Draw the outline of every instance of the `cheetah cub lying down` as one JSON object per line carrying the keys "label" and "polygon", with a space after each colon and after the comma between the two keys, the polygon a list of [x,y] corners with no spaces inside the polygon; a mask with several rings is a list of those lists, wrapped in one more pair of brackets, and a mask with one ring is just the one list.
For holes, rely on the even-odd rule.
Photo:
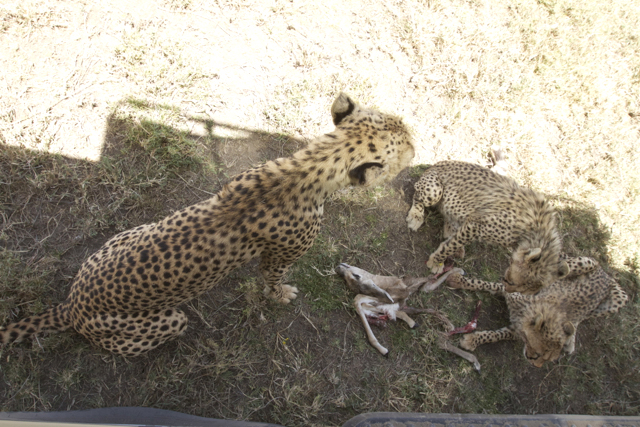
{"label": "cheetah cub lying down", "polygon": [[628,297],[619,285],[599,267],[596,261],[585,257],[565,258],[570,270],[569,275],[545,288],[535,295],[524,295],[520,293],[508,293],[502,283],[490,283],[475,279],[469,279],[458,274],[451,275],[447,279],[448,285],[454,288],[470,290],[483,290],[503,296],[506,300],[510,315],[511,324],[507,327],[492,331],[477,331],[464,336],[459,343],[462,348],[472,351],[479,345],[501,341],[522,339],[524,343],[524,355],[531,364],[540,368],[545,362],[558,360],[563,350],[571,355],[575,349],[575,334],[579,323],[586,319],[615,313],[626,304]]}
{"label": "cheetah cub lying down", "polygon": [[266,282],[268,296],[284,304],[297,297],[297,288],[282,283],[283,277],[292,264],[311,247],[321,224],[325,199],[336,190],[351,185],[369,185],[390,179],[409,164],[415,153],[410,134],[400,118],[361,107],[345,94],[339,94],[331,109],[335,130],[318,138],[289,158],[280,158],[239,174],[210,199],[178,211],[156,223],[143,225],[116,235],[83,263],[72,284],[69,295],[64,302],[42,313],[8,325],[0,333],[0,343],[17,342],[38,332],[74,329],[95,344],[115,353],[127,356],[139,355],[182,333],[188,323],[185,314],[177,306],[207,291],[234,269],[257,257],[261,257],[260,270]]}
{"label": "cheetah cub lying down", "polygon": [[542,287],[560,279],[568,273],[568,265],[560,260],[561,242],[556,227],[555,211],[542,195],[534,191],[520,186],[512,179],[478,165],[457,161],[442,161],[430,167],[416,183],[412,206],[406,219],[409,229],[416,231],[424,222],[425,208],[435,206],[444,217],[444,240],[429,258],[426,265],[435,273],[441,272],[446,258],[451,256],[464,257],[464,245],[474,240],[486,241],[515,249],[511,262],[504,276],[505,288],[507,292],[535,293]]}

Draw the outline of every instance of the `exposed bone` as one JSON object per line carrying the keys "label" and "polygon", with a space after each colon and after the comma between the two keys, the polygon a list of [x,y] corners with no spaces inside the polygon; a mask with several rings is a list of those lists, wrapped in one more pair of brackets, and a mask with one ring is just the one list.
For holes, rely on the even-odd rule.
{"label": "exposed bone", "polygon": [[[398,304],[387,304],[381,303],[377,298],[367,295],[357,294],[354,301],[355,308],[364,326],[369,342],[384,356],[388,355],[389,350],[381,345],[373,333],[367,319],[368,316],[376,317],[381,314],[386,314],[395,319],[395,315],[398,309]],[[407,321],[404,317],[403,320]]]}
{"label": "exposed bone", "polygon": [[[385,316],[392,320],[400,319],[406,322],[411,329],[417,324],[408,314],[428,313],[433,315],[443,323],[447,331],[454,331],[454,326],[444,314],[434,309],[426,309],[412,308],[405,305],[406,300],[418,289],[428,292],[435,290],[453,273],[464,274],[460,268],[453,268],[438,276],[433,275],[425,278],[417,278],[374,275],[362,269],[343,263],[336,268],[336,272],[345,279],[348,286],[357,294],[354,300],[354,306],[364,326],[369,341],[382,355],[387,356],[390,351],[380,344],[370,327],[370,319],[380,319]],[[439,347],[455,354],[471,362],[476,370],[480,371],[480,365],[475,356],[456,347],[449,342],[446,334],[440,333],[438,340]]]}
{"label": "exposed bone", "polygon": [[[449,337],[455,333],[467,333],[465,332],[453,332],[464,328],[468,328],[469,325],[477,320],[480,304],[478,304],[472,321],[464,327],[456,329],[449,319],[440,311],[432,309],[414,309],[406,308],[418,312],[425,312],[433,315],[444,324],[446,333],[438,332],[438,345],[440,348],[453,353],[463,358],[473,364],[474,368],[480,373],[481,366],[476,356],[455,346],[450,342]],[[468,331],[471,332],[475,327]]]}
{"label": "exposed bone", "polygon": [[476,356],[459,348],[455,346],[448,340],[448,336],[439,332],[438,343],[439,347],[445,350],[453,353],[463,358],[473,364],[474,368],[480,373],[481,366]]}
{"label": "exposed bone", "polygon": [[461,327],[455,328],[448,331],[447,335],[451,336],[452,335],[456,334],[469,333],[475,330],[477,326],[477,321],[479,314],[481,306],[481,301],[479,300],[476,305],[476,308],[474,312],[473,318],[465,325]]}

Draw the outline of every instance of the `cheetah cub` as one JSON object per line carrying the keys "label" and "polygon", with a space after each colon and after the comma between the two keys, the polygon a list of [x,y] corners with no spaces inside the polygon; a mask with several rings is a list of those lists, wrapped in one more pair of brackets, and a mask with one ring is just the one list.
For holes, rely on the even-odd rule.
{"label": "cheetah cub", "polygon": [[510,315],[511,325],[494,331],[478,331],[465,335],[459,343],[462,348],[472,351],[479,345],[501,341],[522,339],[524,343],[524,354],[529,363],[540,368],[545,362],[557,360],[563,351],[570,354],[575,351],[575,334],[579,323],[588,318],[604,316],[615,313],[626,304],[628,297],[616,281],[603,271],[595,260],[584,257],[565,258],[570,270],[569,275],[545,288],[535,295],[525,295],[518,293],[508,293],[503,283],[490,283],[475,279],[469,279],[457,274],[452,275],[447,278],[448,285],[454,288],[470,290],[482,290],[503,296],[506,300]]}
{"label": "cheetah cub", "polygon": [[425,208],[435,206],[444,217],[444,240],[428,259],[427,266],[435,273],[441,272],[446,258],[450,256],[464,257],[464,245],[474,240],[486,241],[515,249],[510,265],[504,275],[505,289],[510,292],[534,293],[568,274],[568,265],[559,259],[561,241],[557,231],[555,210],[541,194],[517,184],[514,180],[479,165],[457,161],[442,161],[431,166],[416,183],[412,206],[406,219],[409,229],[416,231],[424,222]]}
{"label": "cheetah cub", "polygon": [[321,225],[325,198],[337,190],[350,185],[370,185],[390,179],[409,164],[414,155],[411,135],[400,118],[361,107],[345,94],[339,94],[331,109],[335,130],[318,138],[289,158],[276,159],[237,175],[214,197],[176,212],[156,223],[143,225],[116,235],[84,262],[72,283],[69,295],[61,304],[42,313],[8,325],[0,332],[0,343],[16,342],[39,332],[73,329],[98,346],[123,356],[136,356],[152,349],[183,332],[187,323],[186,315],[177,306],[207,291],[234,269],[257,257],[261,258],[259,267],[267,285],[266,294],[280,303],[288,303],[297,296],[298,288],[283,283],[283,277],[293,263],[311,247]]}

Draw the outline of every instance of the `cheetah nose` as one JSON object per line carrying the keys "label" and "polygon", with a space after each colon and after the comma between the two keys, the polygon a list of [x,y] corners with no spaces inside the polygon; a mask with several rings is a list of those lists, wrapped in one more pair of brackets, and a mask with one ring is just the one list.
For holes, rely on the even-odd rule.
{"label": "cheetah nose", "polygon": [[507,277],[503,277],[502,280],[504,286],[506,291],[509,292],[513,292],[515,289],[514,285],[509,282],[506,278]]}
{"label": "cheetah nose", "polygon": [[530,362],[532,363],[534,367],[539,368],[540,368],[544,365],[545,361],[541,359],[539,360],[535,360]]}

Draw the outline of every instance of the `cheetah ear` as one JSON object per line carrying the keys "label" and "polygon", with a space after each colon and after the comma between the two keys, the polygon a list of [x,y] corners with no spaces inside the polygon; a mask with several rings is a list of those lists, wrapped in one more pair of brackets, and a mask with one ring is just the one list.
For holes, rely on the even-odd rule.
{"label": "cheetah ear", "polygon": [[570,271],[569,265],[565,261],[561,261],[559,267],[558,271],[558,275],[559,279],[565,278],[565,277],[569,275]]}
{"label": "cheetah ear", "polygon": [[567,336],[570,336],[574,334],[575,332],[575,326],[570,322],[565,322],[563,326],[563,330]]}
{"label": "cheetah ear", "polygon": [[354,111],[356,104],[349,96],[344,93],[340,93],[333,103],[331,109],[331,113],[334,125],[338,126],[337,125],[342,122],[344,118],[348,116]]}
{"label": "cheetah ear", "polygon": [[380,163],[364,163],[348,172],[352,184],[356,185],[362,185],[366,186],[371,182],[375,181],[382,171],[383,165]]}
{"label": "cheetah ear", "polygon": [[533,248],[528,251],[528,252],[525,256],[525,261],[528,263],[536,262],[540,260],[541,256],[541,248]]}
{"label": "cheetah ear", "polygon": [[539,331],[543,328],[545,323],[544,320],[543,315],[539,313],[540,314],[537,314],[532,322],[532,326],[534,326],[535,330]]}

